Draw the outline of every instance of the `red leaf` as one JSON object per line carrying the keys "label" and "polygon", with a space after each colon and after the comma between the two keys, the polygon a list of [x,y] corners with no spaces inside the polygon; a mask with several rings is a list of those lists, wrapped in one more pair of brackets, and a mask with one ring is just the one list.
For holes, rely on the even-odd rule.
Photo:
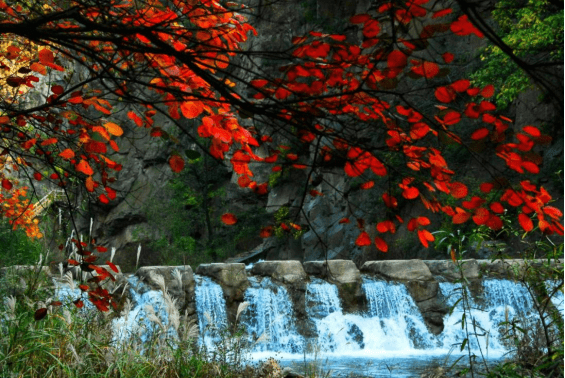
{"label": "red leaf", "polygon": [[221,216],[221,220],[224,224],[229,225],[233,225],[237,223],[237,218],[234,214],[230,213],[226,213]]}
{"label": "red leaf", "polygon": [[108,204],[109,203],[109,199],[108,198],[105,194],[101,194],[98,198],[99,198],[99,201],[105,204]]}
{"label": "red leaf", "polygon": [[461,79],[452,83],[449,87],[455,90],[456,92],[461,93],[465,91],[469,88],[470,84],[470,81],[466,79]]}
{"label": "red leaf", "polygon": [[341,224],[348,223],[350,223],[350,222],[349,218],[343,218],[337,223]]}
{"label": "red leaf", "polygon": [[375,240],[375,246],[381,251],[386,253],[387,251],[388,253],[388,244],[381,238],[377,236],[376,235],[374,242]]}
{"label": "red leaf", "polygon": [[419,194],[419,190],[417,188],[413,187],[408,187],[403,191],[402,196],[407,199],[413,199],[417,198]]}
{"label": "red leaf", "polygon": [[470,218],[470,214],[464,211],[460,212],[460,211],[453,216],[452,220],[453,224],[460,224],[464,223]]}
{"label": "red leaf", "polygon": [[448,186],[450,188],[450,192],[453,197],[457,199],[460,199],[465,197],[468,193],[468,188],[463,184],[459,182],[455,182],[448,184]]}
{"label": "red leaf", "polygon": [[41,173],[37,172],[36,171],[33,175],[35,179],[35,180],[40,181],[42,180],[43,176]]}
{"label": "red leaf", "polygon": [[185,163],[183,158],[180,156],[175,154],[170,157],[169,161],[169,165],[173,172],[178,173],[182,171],[184,167]]}
{"label": "red leaf", "polygon": [[84,302],[83,304],[82,300],[78,299],[74,301],[73,302],[77,308],[82,308],[84,306]]}
{"label": "red leaf", "polygon": [[445,63],[449,64],[450,63],[454,60],[454,54],[450,53],[451,52],[447,52],[443,54],[442,57]]}
{"label": "red leaf", "polygon": [[487,209],[483,208],[477,208],[474,215],[472,218],[474,222],[478,225],[482,225],[486,223],[490,218],[491,214],[490,213]]}
{"label": "red leaf", "polygon": [[356,15],[355,15],[350,18],[350,22],[354,24],[358,24],[367,22],[368,20],[372,19],[370,15],[366,14],[358,14]]}
{"label": "red leaf", "polygon": [[436,76],[439,72],[439,66],[435,63],[426,61],[414,67],[413,66],[411,70],[418,75],[428,78],[432,78]]}
{"label": "red leaf", "polygon": [[474,34],[479,38],[483,38],[483,33],[474,26],[468,19],[467,15],[461,15],[456,21],[451,24],[450,28],[453,33],[460,36],[464,36]]}
{"label": "red leaf", "polygon": [[51,89],[54,94],[59,95],[63,93],[64,92],[64,88],[62,86],[58,85],[53,85]]}
{"label": "red leaf", "polygon": [[323,196],[324,194],[316,190],[313,189],[309,191],[309,194],[313,197],[319,196]]}
{"label": "red leaf", "polygon": [[387,193],[384,193],[382,196],[384,202],[387,207],[392,208],[396,208],[398,205],[397,199]]}
{"label": "red leaf", "polygon": [[378,21],[371,19],[366,22],[363,28],[363,35],[367,38],[371,38],[375,37],[379,34],[380,30],[380,27]]}
{"label": "red leaf", "polygon": [[530,232],[533,228],[533,223],[530,217],[522,213],[521,212],[518,216],[518,219],[521,226],[526,232]]}
{"label": "red leaf", "polygon": [[471,138],[471,139],[475,140],[479,140],[484,138],[489,135],[489,131],[486,127],[482,127],[484,128],[481,128],[472,133]]}
{"label": "red leaf", "polygon": [[11,190],[13,186],[13,184],[7,179],[3,178],[2,181],[2,187],[6,190]]}
{"label": "red leaf", "polygon": [[67,148],[58,155],[65,159],[72,159],[75,155],[74,151],[70,150],[72,149]]}
{"label": "red leaf", "polygon": [[455,99],[456,95],[455,91],[452,88],[448,87],[438,87],[435,91],[435,97],[441,102],[445,103],[449,103],[453,101]]}
{"label": "red leaf", "polygon": [[365,190],[374,187],[375,183],[375,182],[371,180],[371,181],[366,182],[361,184],[360,187],[360,188]]}
{"label": "red leaf", "polygon": [[522,130],[527,133],[534,137],[538,137],[541,136],[539,129],[533,126],[524,126]]}
{"label": "red leaf", "polygon": [[418,235],[420,241],[424,247],[428,248],[429,244],[427,243],[435,240],[435,239],[433,235],[427,230],[423,229],[421,229],[417,231]]}
{"label": "red leaf", "polygon": [[183,102],[180,104],[180,108],[182,113],[185,118],[192,119],[197,117],[203,112],[204,108],[202,102],[198,101],[186,101],[188,102]]}
{"label": "red leaf", "polygon": [[114,264],[108,260],[107,259],[106,263],[115,273],[119,273],[119,269],[117,268],[115,264]]}
{"label": "red leaf", "polygon": [[36,311],[34,315],[34,319],[37,321],[39,321],[44,318],[47,314],[47,308],[41,308],[37,310]]}
{"label": "red leaf", "polygon": [[273,234],[273,226],[265,226],[267,227],[263,227],[260,232],[260,237],[263,238],[268,238],[272,236]]}
{"label": "red leaf", "polygon": [[480,186],[480,190],[484,193],[490,193],[490,191],[494,188],[494,184],[490,183],[482,183]]}
{"label": "red leaf", "polygon": [[443,17],[447,15],[452,13],[452,8],[449,8],[440,10],[434,12],[432,17],[433,19]]}
{"label": "red leaf", "polygon": [[361,247],[363,246],[367,246],[371,245],[371,241],[369,236],[367,232],[363,231],[358,237],[355,242],[356,245]]}
{"label": "red leaf", "polygon": [[94,174],[94,172],[88,162],[82,159],[80,161],[75,167],[77,171],[83,173],[88,176],[90,176]]}
{"label": "red leaf", "polygon": [[502,229],[503,225],[502,221],[500,218],[500,217],[494,215],[487,221],[486,225],[493,230],[497,231],[498,230]]}
{"label": "red leaf", "polygon": [[142,118],[132,111],[129,111],[127,114],[128,118],[129,118],[134,121],[137,126],[139,127],[143,126],[143,122]]}
{"label": "red leaf", "polygon": [[500,214],[504,213],[504,207],[498,202],[493,202],[493,203],[489,205],[490,209],[495,213]]}
{"label": "red leaf", "polygon": [[402,51],[398,50],[394,50],[388,55],[387,60],[387,66],[391,69],[401,69],[405,67],[407,63],[407,56]]}
{"label": "red leaf", "polygon": [[480,95],[485,98],[489,98],[493,96],[494,94],[494,86],[491,84],[489,84],[483,88],[480,92]]}

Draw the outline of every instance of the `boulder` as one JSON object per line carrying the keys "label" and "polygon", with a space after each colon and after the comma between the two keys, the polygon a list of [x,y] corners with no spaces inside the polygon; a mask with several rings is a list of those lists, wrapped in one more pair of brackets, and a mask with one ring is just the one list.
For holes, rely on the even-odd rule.
{"label": "boulder", "polygon": [[302,265],[299,261],[266,261],[255,263],[252,269],[252,274],[262,276],[267,276],[282,283],[294,285],[303,283],[307,280],[307,276]]}
{"label": "boulder", "polygon": [[243,301],[244,293],[249,286],[249,282],[246,275],[245,264],[241,263],[214,263],[210,264],[202,264],[197,268],[196,273],[205,276],[212,278],[222,287],[226,301],[230,303],[235,301],[239,302]]}
{"label": "boulder", "polygon": [[[461,279],[461,272],[458,266],[451,260],[425,260],[424,262],[428,267],[430,271],[433,275],[440,276],[450,281],[455,281]],[[461,269],[464,277],[469,280],[475,280],[480,278],[479,265],[475,259],[471,259],[467,260],[462,260]]]}
{"label": "boulder", "polygon": [[430,281],[434,280],[433,276],[428,267],[422,260],[412,259],[414,260],[397,260],[375,261],[366,261],[361,268],[361,272],[381,276],[387,279],[392,280],[404,281],[411,280]]}
{"label": "boulder", "polygon": [[[195,282],[191,266],[149,266],[139,268],[135,274],[140,280],[148,285],[155,290],[161,290],[165,289],[170,293],[172,297],[177,299],[178,308],[182,312],[187,310],[189,316],[196,312],[194,295],[195,291]],[[163,277],[162,282],[159,276]]]}
{"label": "boulder", "polygon": [[326,261],[309,261],[304,263],[304,269],[307,274],[314,275],[326,279],[330,282],[336,284],[347,284],[359,282],[361,281],[361,275],[355,264],[350,260],[328,260]]}

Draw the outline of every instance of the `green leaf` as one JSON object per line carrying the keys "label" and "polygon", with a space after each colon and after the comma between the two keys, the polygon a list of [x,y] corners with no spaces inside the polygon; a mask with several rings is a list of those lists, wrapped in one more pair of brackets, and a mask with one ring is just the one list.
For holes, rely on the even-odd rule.
{"label": "green leaf", "polygon": [[460,350],[463,351],[468,341],[468,340],[466,337],[463,341],[462,345],[461,346]]}

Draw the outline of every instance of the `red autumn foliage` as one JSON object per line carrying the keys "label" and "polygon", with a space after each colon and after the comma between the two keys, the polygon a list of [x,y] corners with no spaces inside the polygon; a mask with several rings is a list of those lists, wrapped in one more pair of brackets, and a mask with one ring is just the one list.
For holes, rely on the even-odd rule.
{"label": "red autumn foliage", "polygon": [[[5,66],[24,66],[26,72],[0,78],[13,94],[23,95],[43,81],[38,77],[67,72],[71,64],[86,66],[91,77],[89,81],[50,86],[46,100],[36,108],[21,110],[16,96],[6,96],[0,123],[3,149],[16,159],[1,164],[13,170],[25,169],[29,176],[65,188],[77,181],[103,205],[118,197],[112,185],[122,167],[116,154],[130,127],[146,129],[149,136],[177,143],[154,118],[159,113],[181,129],[193,124],[199,137],[208,139],[208,155],[231,162],[239,186],[261,196],[269,194],[268,183],[253,181],[252,163],[273,164],[273,172],[296,169],[309,175],[326,166],[342,170],[346,179],[362,180],[358,187],[367,191],[388,190],[374,194],[383,201],[387,219],[375,225],[378,232],[391,234],[404,225],[401,209],[412,201],[422,202],[428,211],[449,217],[454,225],[471,221],[498,231],[504,226],[499,215],[508,210],[527,233],[537,225],[542,233],[563,235],[562,212],[549,205],[552,198],[544,188],[525,180],[518,184],[501,180],[493,170],[491,180],[480,185],[481,194],[469,198],[469,190],[443,156],[444,144],[488,143],[489,157],[474,156],[485,167],[495,157],[505,164],[507,169],[523,175],[537,175],[542,161],[531,152],[548,137],[533,125],[511,135],[509,119],[498,114],[492,99],[497,90],[491,85],[475,89],[466,78],[449,83],[445,76],[456,57],[450,50],[435,58],[422,59],[419,50],[426,47],[433,36],[449,33],[461,36],[483,37],[483,33],[467,16],[424,0],[416,3],[390,2],[350,19],[359,37],[314,31],[292,39],[291,58],[277,75],[254,71],[254,80],[237,76],[229,65],[255,29],[228,4],[207,1],[135,2],[127,0],[118,3],[80,2],[73,6],[73,17],[68,17],[64,3],[30,9],[29,5],[13,7],[0,0],[0,33],[13,43],[1,54]],[[2,214],[35,236],[39,235],[22,188],[2,171]],[[97,272],[91,283],[80,288],[89,293],[89,300],[102,312],[114,305],[111,296],[98,285],[103,279],[113,279],[112,273],[96,265],[85,245],[77,243],[82,260],[70,262]],[[400,80],[426,82],[426,92],[420,92],[435,102],[435,112],[421,110],[397,90]],[[419,215],[405,223],[408,230],[415,233],[425,248],[435,239],[427,229],[431,219]],[[357,218],[360,233],[354,244],[364,247],[373,245],[363,219]],[[173,172],[182,172],[186,161],[174,151],[167,162]],[[279,224],[284,231],[301,230],[298,219]],[[220,218],[225,225],[237,224],[236,216],[228,212]],[[376,248],[386,253],[389,245],[378,236],[374,240]],[[242,125],[237,115],[257,121],[254,127]],[[310,186],[303,192],[317,198],[323,194]],[[128,122],[117,121],[113,113],[123,110]],[[273,228],[264,227],[260,236],[271,236]],[[116,106],[119,99],[127,99],[128,108]],[[258,147],[271,151],[267,158],[258,152]],[[275,130],[290,135],[281,141]],[[338,222],[350,228],[348,217]],[[46,316],[40,308],[35,319]],[[243,99],[242,93],[250,91],[250,98]],[[419,32],[416,39],[407,30]],[[390,24],[396,27],[390,36]]]}

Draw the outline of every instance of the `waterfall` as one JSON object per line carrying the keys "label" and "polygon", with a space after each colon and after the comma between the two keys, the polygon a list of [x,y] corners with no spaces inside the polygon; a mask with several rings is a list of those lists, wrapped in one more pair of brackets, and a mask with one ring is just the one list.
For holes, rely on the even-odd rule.
{"label": "waterfall", "polygon": [[[466,336],[461,323],[465,321],[469,331],[469,343],[473,352],[477,354],[482,353],[486,356],[499,357],[511,351],[513,347],[510,340],[504,340],[504,336],[509,332],[510,322],[515,321],[521,328],[533,329],[538,322],[531,296],[526,287],[522,283],[506,280],[492,279],[483,281],[483,294],[478,302],[473,299],[467,288],[465,288],[468,300],[468,306],[464,320],[463,301],[459,302],[450,316],[445,319],[445,329],[441,336],[443,346],[447,348],[451,346],[460,344]],[[442,282],[440,286],[441,293],[446,299],[447,304],[451,306],[460,298],[463,290],[461,284],[446,283]]]}
{"label": "waterfall", "polygon": [[244,300],[250,304],[242,314],[241,321],[249,336],[249,341],[254,352],[263,351],[278,352],[294,354],[303,352],[304,344],[303,337],[299,335],[294,324],[293,307],[289,294],[284,287],[273,284],[270,278],[263,278],[261,282],[251,276],[250,281],[252,286],[246,290]]}
{"label": "waterfall", "polygon": [[[453,311],[444,318],[444,330],[440,336],[441,345],[446,350],[450,350],[453,348],[454,353],[467,352],[465,350],[461,351],[460,346],[467,336],[463,325],[468,326],[469,336],[468,344],[472,352],[478,355],[482,352],[485,356],[498,357],[502,355],[506,352],[506,348],[500,343],[500,337],[496,320],[492,318],[488,306],[487,308],[481,307],[476,303],[467,287],[464,287],[459,283],[440,282],[440,292],[444,299],[447,306],[451,308],[454,306]],[[466,301],[462,299],[465,292]]]}
{"label": "waterfall", "polygon": [[222,336],[222,332],[226,332],[228,327],[226,304],[221,286],[208,277],[195,275],[196,285],[195,296],[200,335],[200,345],[205,347],[208,350],[214,350],[214,346]]}
{"label": "waterfall", "polygon": [[178,336],[176,330],[170,326],[169,316],[169,312],[161,291],[153,290],[147,285],[142,282],[135,275],[128,278],[130,294],[133,301],[125,308],[120,317],[113,320],[113,342],[124,345],[128,344],[135,347],[139,346],[138,340],[144,343],[151,340],[158,334],[163,338],[171,338],[176,339]]}
{"label": "waterfall", "polygon": [[371,336],[369,345],[369,349],[382,350],[398,349],[413,352],[418,349],[431,349],[436,347],[437,342],[434,336],[429,332],[415,303],[403,284],[365,279],[362,286],[368,301],[368,316],[371,320],[373,332],[382,332],[384,338],[376,344],[370,345],[375,341]]}
{"label": "waterfall", "polygon": [[425,350],[430,350],[437,344],[433,335],[429,333],[415,304],[403,284],[388,283],[384,281],[364,280],[362,287],[366,295],[368,303],[368,311],[364,314],[344,314],[339,300],[337,286],[318,279],[313,279],[306,289],[306,301],[307,313],[316,325],[317,337],[316,343],[324,353],[332,353],[336,355],[364,355],[368,356],[375,353],[408,354],[418,354]]}

